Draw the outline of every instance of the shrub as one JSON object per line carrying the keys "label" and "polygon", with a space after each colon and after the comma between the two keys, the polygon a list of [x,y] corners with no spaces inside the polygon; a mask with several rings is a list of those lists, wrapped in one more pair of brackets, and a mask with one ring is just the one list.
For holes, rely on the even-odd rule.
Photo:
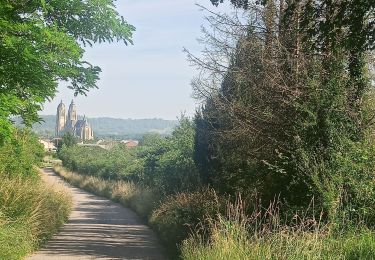
{"label": "shrub", "polygon": [[206,189],[201,191],[189,193],[179,193],[168,197],[163,201],[159,207],[154,210],[150,218],[150,223],[158,233],[161,239],[171,250],[175,250],[177,246],[182,241],[187,238],[192,228],[193,228],[202,220],[208,216],[212,216],[213,217],[221,211],[223,203],[216,193],[213,189]]}
{"label": "shrub", "polygon": [[375,226],[375,210],[373,206],[375,203],[375,186],[374,177],[375,161],[372,159],[375,154],[375,146],[369,142],[363,143],[346,142],[340,149],[340,152],[332,152],[330,161],[324,161],[317,158],[300,159],[305,164],[304,168],[306,176],[304,181],[309,184],[310,192],[316,200],[316,206],[321,207],[327,216],[327,219],[332,222],[337,222],[338,228],[342,223],[344,227],[351,223],[354,225],[357,223],[365,223],[369,226]]}

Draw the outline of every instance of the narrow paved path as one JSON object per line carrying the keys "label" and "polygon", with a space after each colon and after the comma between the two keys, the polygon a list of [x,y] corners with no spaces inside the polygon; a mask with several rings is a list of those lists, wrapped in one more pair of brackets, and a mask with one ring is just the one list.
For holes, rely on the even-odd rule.
{"label": "narrow paved path", "polygon": [[74,208],[67,224],[64,225],[60,232],[56,235],[37,253],[27,258],[27,260],[52,260],[103,259],[166,259],[159,244],[155,235],[150,228],[143,224],[137,215],[132,211],[108,200],[91,194],[67,184],[50,169],[44,169],[44,178],[48,186],[56,183],[63,183],[71,192],[74,202]]}

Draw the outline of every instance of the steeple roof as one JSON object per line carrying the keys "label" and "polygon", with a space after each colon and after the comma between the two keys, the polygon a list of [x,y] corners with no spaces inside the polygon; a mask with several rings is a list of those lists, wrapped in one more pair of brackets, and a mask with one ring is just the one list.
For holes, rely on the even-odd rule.
{"label": "steeple roof", "polygon": [[62,107],[66,107],[65,106],[62,100],[61,101],[59,105],[58,104],[58,109]]}
{"label": "steeple roof", "polygon": [[70,106],[68,107],[72,108],[75,107],[74,99],[73,101],[72,99]]}

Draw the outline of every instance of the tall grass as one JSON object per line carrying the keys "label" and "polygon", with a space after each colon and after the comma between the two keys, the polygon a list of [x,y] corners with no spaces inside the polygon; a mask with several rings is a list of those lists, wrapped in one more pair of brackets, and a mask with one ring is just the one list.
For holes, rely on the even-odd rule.
{"label": "tall grass", "polygon": [[146,220],[161,200],[161,195],[157,191],[145,186],[139,185],[129,181],[108,180],[99,177],[83,175],[65,170],[62,166],[55,165],[54,168],[55,172],[65,179],[68,182],[74,186],[84,189],[94,194],[108,198],[125,206],[131,208],[140,216]]}
{"label": "tall grass", "polygon": [[47,185],[37,178],[11,177],[2,176],[0,187],[0,259],[20,259],[27,254],[31,252],[52,236],[66,220],[71,210],[71,198],[64,188],[55,186],[53,187]]}
{"label": "tall grass", "polygon": [[220,215],[214,218],[210,217],[206,219],[192,236],[183,242],[181,249],[181,258],[189,260],[204,259],[271,259],[340,259],[375,259],[375,234],[367,229],[359,227],[355,230],[351,229],[335,233],[330,231],[329,224],[321,225],[320,221],[315,219],[305,219],[295,216],[293,220],[294,225],[282,225],[275,205],[271,205],[265,212],[255,211],[250,217],[244,214],[241,206],[237,204],[228,206],[228,212],[226,216]]}

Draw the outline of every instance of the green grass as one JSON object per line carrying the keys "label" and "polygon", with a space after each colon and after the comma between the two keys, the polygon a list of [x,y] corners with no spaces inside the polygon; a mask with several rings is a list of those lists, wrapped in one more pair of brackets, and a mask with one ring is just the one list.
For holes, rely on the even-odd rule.
{"label": "green grass", "polygon": [[65,179],[68,182],[74,186],[78,187],[97,195],[105,197],[132,209],[141,217],[146,220],[160,201],[161,197],[159,193],[147,187],[128,181],[120,181],[108,180],[98,177],[83,175],[69,171],[60,166],[56,165],[54,168],[55,172]]}
{"label": "green grass", "polygon": [[67,219],[71,209],[71,198],[62,187],[52,187],[47,185],[37,178],[29,179],[15,177],[11,178],[2,176],[0,187],[0,259],[20,259],[37,248],[55,233],[58,229]]}
{"label": "green grass", "polygon": [[297,260],[304,259],[348,259],[352,260],[357,259],[375,259],[375,233],[367,229],[358,228],[356,231],[350,230],[336,234],[331,234],[327,228],[320,228],[316,226],[311,230],[305,230],[299,227],[282,226],[272,227],[263,224],[254,230],[254,223],[236,219],[237,220],[220,217],[219,219],[209,221],[208,238],[198,234],[193,235],[188,239],[183,242],[181,249],[182,254],[181,258],[188,260],[220,259],[237,260],[247,259],[251,260],[272,259],[276,260],[283,259]]}
{"label": "green grass", "polygon": [[32,241],[34,240],[34,236],[31,231],[32,230],[27,222],[20,220],[19,221],[7,222],[3,218],[3,222],[0,226],[0,259],[20,259],[27,254],[33,251],[35,245]]}

